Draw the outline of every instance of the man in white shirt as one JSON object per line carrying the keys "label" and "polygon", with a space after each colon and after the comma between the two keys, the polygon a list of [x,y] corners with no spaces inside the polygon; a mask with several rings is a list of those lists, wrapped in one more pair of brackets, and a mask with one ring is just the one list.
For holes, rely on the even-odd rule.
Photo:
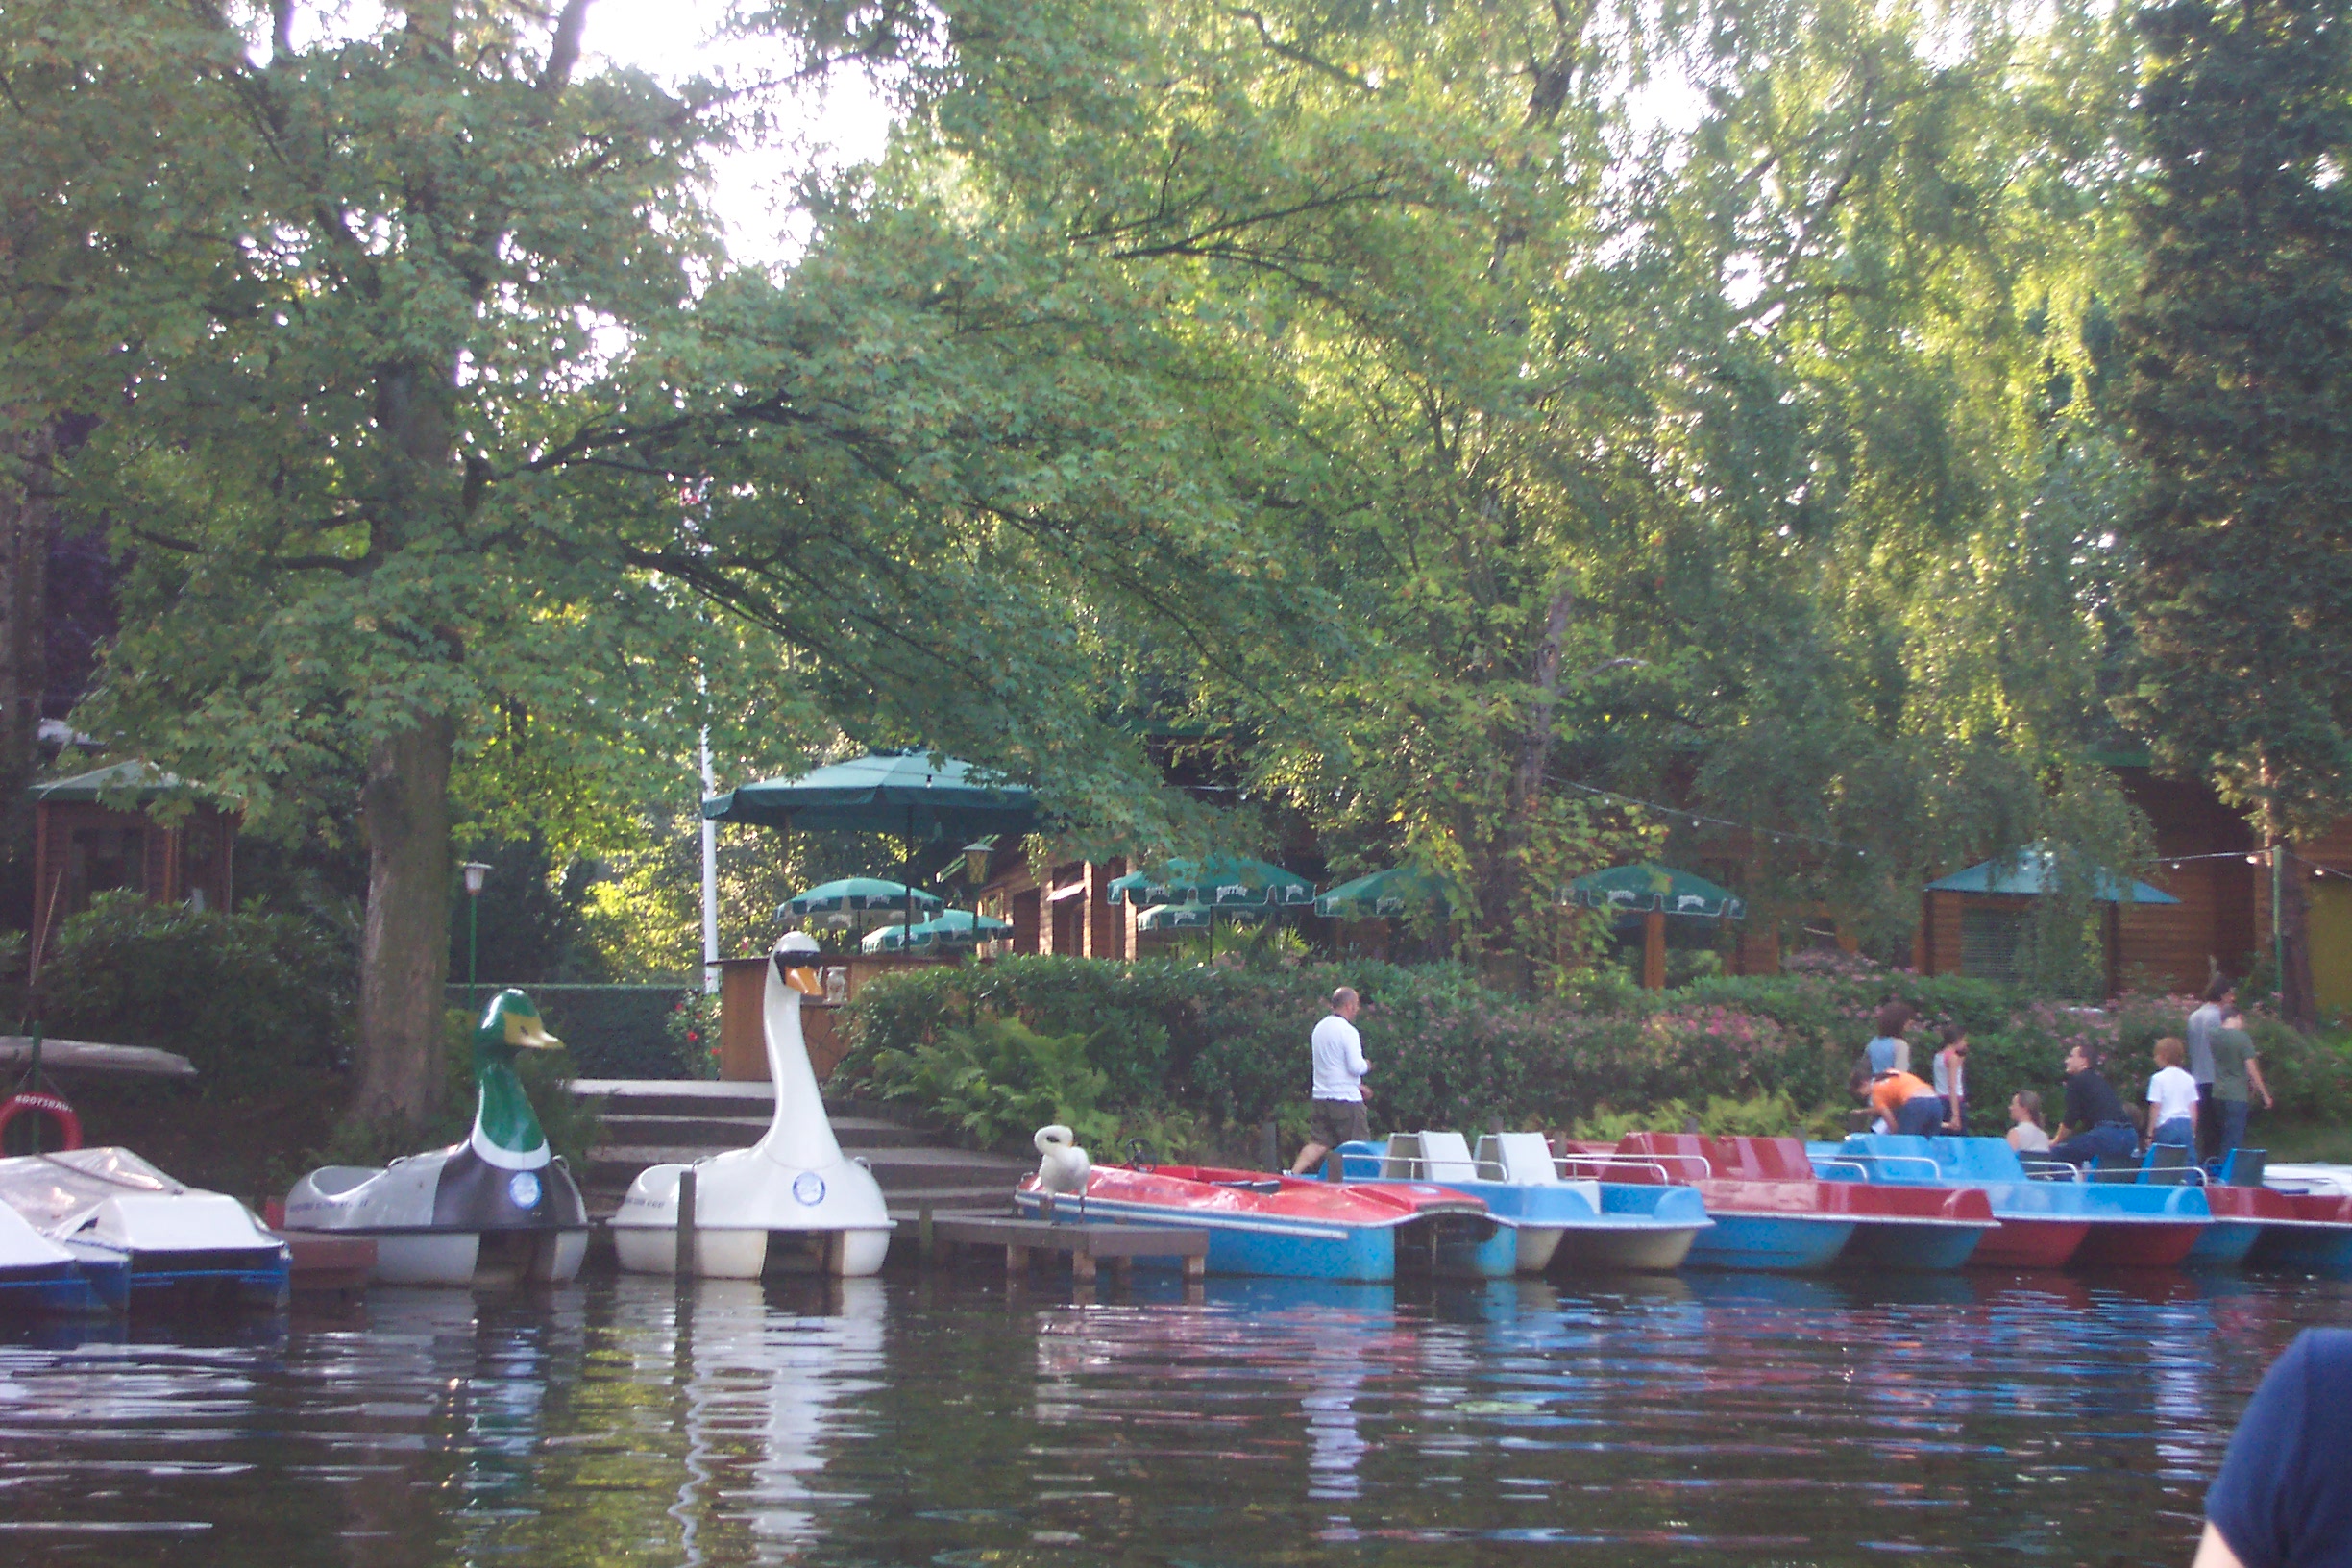
{"label": "man in white shirt", "polygon": [[1318,1168],[1333,1148],[1343,1142],[1363,1140],[1370,1137],[1365,1103],[1370,1093],[1363,1081],[1369,1071],[1354,1021],[1361,1008],[1358,993],[1350,988],[1340,987],[1330,997],[1331,1012],[1314,1027],[1311,1039],[1312,1062],[1312,1098],[1309,1139],[1291,1170],[1296,1175],[1309,1175]]}

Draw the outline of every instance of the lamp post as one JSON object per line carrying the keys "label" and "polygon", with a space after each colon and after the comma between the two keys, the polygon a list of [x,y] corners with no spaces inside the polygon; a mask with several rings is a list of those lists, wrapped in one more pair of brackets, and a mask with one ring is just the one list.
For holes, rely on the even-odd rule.
{"label": "lamp post", "polygon": [[469,961],[468,969],[469,1012],[478,1005],[477,979],[478,924],[478,899],[490,868],[487,864],[468,861],[461,866],[465,890],[469,897]]}

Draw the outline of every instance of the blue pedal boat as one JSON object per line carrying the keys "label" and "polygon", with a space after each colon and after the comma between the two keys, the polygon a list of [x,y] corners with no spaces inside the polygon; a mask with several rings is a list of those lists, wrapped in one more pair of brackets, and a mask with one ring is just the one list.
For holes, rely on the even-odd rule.
{"label": "blue pedal boat", "polygon": [[42,1236],[13,1211],[0,1206],[0,1317],[80,1315],[105,1311],[110,1304],[97,1288],[101,1279],[114,1286],[116,1295],[128,1277],[123,1270],[86,1269],[74,1252]]}
{"label": "blue pedal boat", "polygon": [[[1765,1138],[1705,1138],[1693,1135],[1636,1134],[1620,1144],[1622,1152],[1661,1157],[1704,1167],[1710,1176],[1699,1188],[1720,1229],[1726,1213],[1743,1213],[1754,1221],[1751,1231],[1767,1248],[1803,1237],[1789,1229],[1789,1219],[1807,1213],[1850,1226],[1845,1253],[1854,1261],[1891,1269],[1939,1271],[1960,1267],[1997,1224],[1982,1192],[1949,1186],[1897,1187],[1872,1184],[1851,1167],[1819,1171],[1800,1139]],[[1709,1237],[1694,1247],[1694,1259],[1704,1258],[1712,1243]],[[1785,1266],[1727,1261],[1722,1267]],[[1832,1251],[1820,1267],[1838,1258]]]}
{"label": "blue pedal boat", "polygon": [[240,1202],[223,1194],[186,1188],[124,1148],[100,1146],[0,1160],[0,1204],[72,1255],[83,1277],[108,1305],[134,1311],[279,1310],[287,1305],[291,1256],[282,1240],[263,1229]]}
{"label": "blue pedal boat", "polygon": [[1482,1135],[1474,1158],[1460,1134],[1425,1131],[1342,1146],[1335,1154],[1341,1175],[1349,1181],[1406,1181],[1418,1177],[1482,1199],[1495,1222],[1515,1235],[1513,1264],[1518,1273],[1539,1274],[1555,1266],[1602,1271],[1668,1270],[1680,1266],[1698,1234],[1713,1226],[1697,1193],[1686,1188],[1563,1178],[1548,1139],[1536,1132]]}
{"label": "blue pedal boat", "polygon": [[[1431,1183],[1349,1183],[1215,1167],[1095,1165],[1088,1172],[1084,1195],[1058,1195],[1051,1217],[1068,1223],[1089,1219],[1204,1230],[1208,1237],[1207,1271],[1212,1273],[1382,1283],[1410,1272],[1474,1278],[1499,1237],[1510,1240],[1476,1198]],[[1027,1217],[1042,1216],[1047,1196],[1034,1172],[1014,1191],[1016,1209]]]}
{"label": "blue pedal boat", "polygon": [[2069,1261],[2095,1266],[2170,1267],[2182,1262],[2213,1220],[2204,1193],[2196,1187],[2077,1180],[2068,1166],[2043,1166],[2059,1179],[2038,1179],[2003,1139],[1857,1135],[1824,1148],[1827,1157],[1853,1161],[1865,1167],[1872,1182],[1906,1187],[1933,1183],[1977,1188],[1986,1193],[2002,1229],[1980,1249],[1976,1262],[1987,1267],[2052,1267]]}

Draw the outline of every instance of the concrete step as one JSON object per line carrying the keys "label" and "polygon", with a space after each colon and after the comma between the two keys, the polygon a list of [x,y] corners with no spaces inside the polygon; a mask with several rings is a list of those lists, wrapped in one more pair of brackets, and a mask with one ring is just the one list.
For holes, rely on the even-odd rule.
{"label": "concrete step", "polygon": [[[767,1130],[771,1122],[766,1115],[681,1115],[643,1114],[633,1109],[625,1114],[605,1114],[600,1120],[600,1135],[605,1143],[619,1145],[698,1146],[712,1151],[751,1146]],[[842,1148],[851,1151],[921,1145],[926,1136],[912,1127],[872,1117],[834,1115],[830,1121]]]}

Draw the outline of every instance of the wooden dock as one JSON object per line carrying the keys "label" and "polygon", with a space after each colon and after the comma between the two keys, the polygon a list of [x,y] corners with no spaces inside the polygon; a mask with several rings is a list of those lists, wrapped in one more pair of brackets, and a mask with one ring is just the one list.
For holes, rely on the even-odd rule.
{"label": "wooden dock", "polygon": [[1208,1233],[1199,1229],[1049,1220],[965,1214],[933,1215],[926,1213],[919,1221],[922,1252],[927,1260],[957,1247],[1002,1248],[1009,1275],[1025,1276],[1038,1254],[1069,1256],[1074,1283],[1087,1286],[1096,1278],[1098,1262],[1109,1262],[1115,1278],[1124,1280],[1136,1257],[1180,1259],[1187,1283],[1204,1279]]}

